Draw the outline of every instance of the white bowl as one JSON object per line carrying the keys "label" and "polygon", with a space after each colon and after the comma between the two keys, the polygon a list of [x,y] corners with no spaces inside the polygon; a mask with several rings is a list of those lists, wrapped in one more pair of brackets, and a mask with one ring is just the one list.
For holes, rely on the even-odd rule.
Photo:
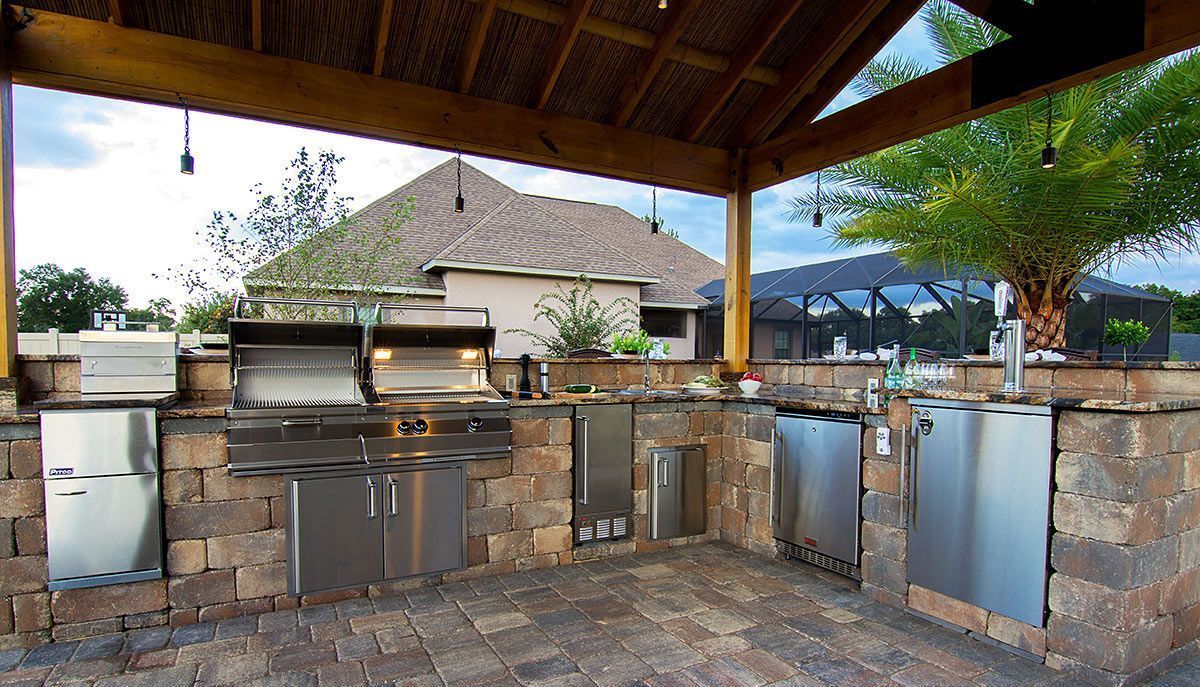
{"label": "white bowl", "polygon": [[738,385],[742,392],[747,395],[753,395],[760,389],[762,382],[754,380],[740,380]]}

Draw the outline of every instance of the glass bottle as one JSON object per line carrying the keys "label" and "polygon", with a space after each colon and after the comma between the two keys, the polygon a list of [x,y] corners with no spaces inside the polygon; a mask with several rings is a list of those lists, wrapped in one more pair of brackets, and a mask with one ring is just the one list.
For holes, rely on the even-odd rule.
{"label": "glass bottle", "polygon": [[918,363],[916,357],[915,348],[910,348],[910,357],[904,368],[903,379],[903,386],[906,388],[916,388],[918,380]]}
{"label": "glass bottle", "polygon": [[890,362],[887,369],[884,380],[885,388],[892,389],[898,389],[902,387],[904,382],[904,375],[899,362],[900,349],[898,344],[894,346]]}

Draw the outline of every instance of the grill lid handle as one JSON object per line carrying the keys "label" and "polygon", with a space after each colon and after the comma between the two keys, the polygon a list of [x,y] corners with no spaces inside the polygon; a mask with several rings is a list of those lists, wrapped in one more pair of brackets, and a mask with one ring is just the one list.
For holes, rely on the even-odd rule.
{"label": "grill lid handle", "polygon": [[323,424],[323,418],[319,417],[315,417],[313,418],[307,418],[285,419],[281,421],[281,425],[285,427],[292,426],[318,426]]}

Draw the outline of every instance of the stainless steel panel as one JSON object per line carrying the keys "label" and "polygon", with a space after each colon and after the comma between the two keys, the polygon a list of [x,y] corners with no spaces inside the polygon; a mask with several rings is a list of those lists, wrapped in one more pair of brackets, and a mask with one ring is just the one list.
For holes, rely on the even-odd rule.
{"label": "stainless steel panel", "polygon": [[910,470],[910,492],[908,578],[913,583],[1038,627],[1044,625],[1052,454],[1052,419],[1048,409],[1001,404],[954,404],[913,401],[913,455]]}
{"label": "stainless steel panel", "polygon": [[706,529],[705,518],[706,454],[703,446],[654,449],[650,452],[649,539],[668,539],[703,534]]}
{"label": "stainless steel panel", "polygon": [[632,406],[628,404],[580,406],[576,408],[574,452],[576,514],[591,514],[632,509]]}
{"label": "stainless steel panel", "polygon": [[133,571],[161,569],[162,545],[160,503],[157,474],[132,475],[48,480],[44,481],[47,531],[48,571],[50,580],[65,580]]}
{"label": "stainless steel panel", "polygon": [[99,376],[157,376],[168,375],[172,376],[176,375],[177,359],[172,355],[169,356],[97,356],[82,358],[81,373],[85,377],[90,375]]}
{"label": "stainless steel panel", "polygon": [[808,416],[794,416],[779,414],[776,421],[775,469],[772,500],[775,508],[774,536],[778,539],[809,548],[826,555],[856,565],[858,561],[859,506],[861,491],[861,446],[862,426],[859,421]]}
{"label": "stainless steel panel", "polygon": [[383,474],[291,479],[289,491],[289,593],[293,595],[337,588],[366,585],[381,580],[383,575]]}
{"label": "stainless steel panel", "polygon": [[465,470],[461,465],[442,468],[428,468],[384,474],[384,577],[390,579],[448,571],[466,567],[465,530]]}
{"label": "stainless steel panel", "polygon": [[138,376],[97,376],[85,375],[81,376],[80,385],[80,393],[87,394],[130,393],[169,393],[177,390],[177,377],[173,374],[168,375]]}
{"label": "stainless steel panel", "polygon": [[154,409],[113,409],[66,410],[44,411],[40,413],[43,478],[87,477],[139,473],[156,473],[158,469],[157,432]]}

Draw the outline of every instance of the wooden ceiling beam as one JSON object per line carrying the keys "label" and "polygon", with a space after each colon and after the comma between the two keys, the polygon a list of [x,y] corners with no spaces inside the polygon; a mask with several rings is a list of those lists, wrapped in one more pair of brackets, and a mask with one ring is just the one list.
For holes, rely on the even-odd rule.
{"label": "wooden ceiling beam", "polygon": [[126,26],[128,16],[125,5],[125,0],[107,0],[108,11],[109,15],[109,21],[118,26]]}
{"label": "wooden ceiling beam", "polygon": [[488,30],[496,9],[497,0],[480,0],[473,14],[458,65],[457,90],[463,94],[469,91],[485,44]]}
{"label": "wooden ceiling beam", "polygon": [[374,44],[372,74],[379,77],[382,73],[385,65],[386,53],[390,37],[395,0],[381,0],[380,9],[377,21],[376,34]]}
{"label": "wooden ceiling beam", "polygon": [[257,52],[262,52],[263,48],[263,13],[262,0],[251,0],[251,21],[252,49]]}
{"label": "wooden ceiling beam", "polygon": [[729,186],[728,151],[422,86],[250,51],[33,9],[31,25],[12,35],[7,57],[16,83],[144,102],[175,104],[182,95],[194,109],[448,150],[459,146],[468,153],[713,195],[725,195]]}
{"label": "wooden ceiling beam", "polygon": [[860,40],[882,10],[889,5],[889,0],[846,0],[838,4],[819,32],[797,54],[782,73],[780,83],[761,95],[740,123],[731,147],[748,147],[759,144],[771,133],[796,106],[800,99],[812,92],[818,81],[856,41]]}
{"label": "wooden ceiling beam", "polygon": [[[644,50],[652,50],[656,39],[655,33],[592,15],[585,18],[581,31]],[[496,8],[524,17],[560,26],[565,22],[566,10],[563,6],[544,0],[499,0]],[[678,42],[668,55],[668,60],[714,72],[722,73],[728,70],[730,61],[728,56],[686,45]],[[747,76],[748,80],[770,85],[778,83],[780,76],[777,70],[757,64]]]}
{"label": "wooden ceiling beam", "polygon": [[1023,0],[951,0],[952,4],[1013,36],[1032,30],[1037,22],[1038,9]]}
{"label": "wooden ceiling beam", "polygon": [[548,52],[547,62],[534,90],[533,108],[540,110],[545,107],[551,96],[558,79],[582,28],[583,24],[589,13],[594,0],[569,0],[563,24],[559,26]]}
{"label": "wooden ceiling beam", "polygon": [[693,106],[691,112],[685,121],[683,129],[683,138],[690,142],[696,141],[717,115],[748,73],[805,0],[774,0],[758,18],[730,59],[730,66],[724,73],[712,80]]}
{"label": "wooden ceiling beam", "polygon": [[852,81],[878,54],[881,50],[917,12],[924,4],[924,0],[891,0],[865,31],[849,45],[841,57],[817,77],[815,84],[808,94],[798,98],[794,105],[779,112],[771,126],[761,129],[751,147],[761,145],[766,139],[778,139],[776,132],[782,130],[798,131],[803,125],[813,121]]}
{"label": "wooden ceiling beam", "polygon": [[669,5],[663,27],[657,33],[652,47],[644,54],[635,71],[625,83],[609,122],[617,126],[625,126],[650,87],[662,66],[667,60],[676,46],[694,12],[701,6],[700,0],[677,0]]}
{"label": "wooden ceiling beam", "polygon": [[750,187],[757,191],[869,153],[1043,97],[1046,90],[1060,91],[1200,45],[1200,4],[1192,0],[1087,0],[1083,6],[1078,3],[1062,4],[1060,18],[1046,17],[1048,26],[1058,26],[1069,17],[1076,20],[1074,36],[1056,32],[1057,43],[1035,33],[1027,39],[1015,37],[800,128],[747,151]]}

